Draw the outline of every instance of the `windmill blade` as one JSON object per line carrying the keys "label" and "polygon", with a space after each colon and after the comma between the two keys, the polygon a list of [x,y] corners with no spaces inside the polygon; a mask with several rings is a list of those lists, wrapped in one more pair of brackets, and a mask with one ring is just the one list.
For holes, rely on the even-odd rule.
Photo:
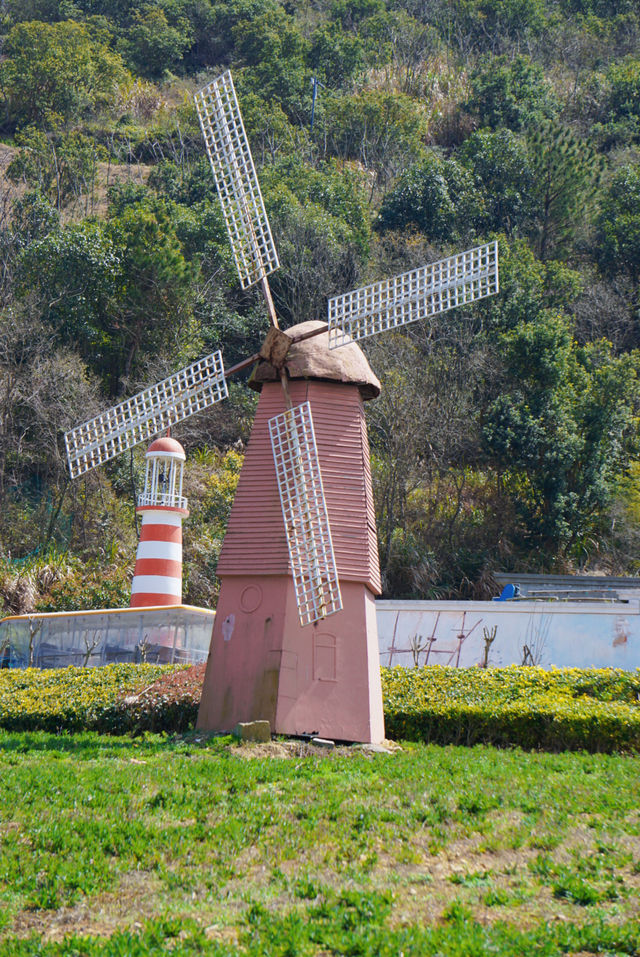
{"label": "windmill blade", "polygon": [[272,447],[292,569],[300,622],[304,626],[341,610],[342,604],[324,494],[322,484],[310,406],[307,402],[270,419],[269,426]]}
{"label": "windmill blade", "polygon": [[66,433],[65,441],[71,478],[75,478],[108,461],[113,457],[228,396],[221,352],[219,351],[194,363],[133,397]]}
{"label": "windmill blade", "polygon": [[328,304],[329,348],[334,349],[357,340],[425,318],[497,293],[499,289],[498,266],[498,245],[494,242],[461,253],[440,261],[331,299]]}
{"label": "windmill blade", "polygon": [[246,288],[263,279],[279,267],[279,263],[231,75],[228,71],[196,93],[195,100],[206,147],[221,203],[222,209],[242,288]]}

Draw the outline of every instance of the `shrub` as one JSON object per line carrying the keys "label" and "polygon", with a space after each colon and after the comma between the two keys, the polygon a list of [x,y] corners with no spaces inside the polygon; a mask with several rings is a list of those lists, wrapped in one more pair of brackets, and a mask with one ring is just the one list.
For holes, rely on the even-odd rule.
{"label": "shrub", "polygon": [[640,750],[640,672],[625,672],[615,669],[562,669],[547,671],[537,668],[511,666],[503,669],[455,669],[433,666],[411,671],[399,668],[383,671],[383,686],[387,736],[442,744],[455,743],[470,745],[480,743],[557,751],[562,750],[615,751]]}
{"label": "shrub", "polygon": [[[478,743],[546,750],[640,751],[640,671],[626,672],[615,669],[561,669],[548,671],[535,667],[510,667],[502,669],[461,669],[431,666],[420,669],[382,669],[382,681],[387,736],[392,738],[447,744],[473,745]],[[52,670],[0,671],[0,728],[16,731],[74,732],[84,730],[118,734],[148,731],[181,733],[195,726],[204,676],[205,664],[194,667],[120,664],[91,669],[71,668]]]}
{"label": "shrub", "polygon": [[[99,668],[32,669],[0,671],[0,727],[13,731],[33,731],[40,730],[57,733],[87,730],[116,734],[145,731],[183,731],[195,724],[204,669],[142,664],[114,664]],[[189,674],[190,678],[180,678],[180,672]],[[195,681],[195,689],[190,681]]]}

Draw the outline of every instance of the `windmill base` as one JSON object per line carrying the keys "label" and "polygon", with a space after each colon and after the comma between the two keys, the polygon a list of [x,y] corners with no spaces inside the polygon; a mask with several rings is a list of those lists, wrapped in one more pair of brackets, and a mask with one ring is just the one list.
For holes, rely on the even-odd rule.
{"label": "windmill base", "polygon": [[304,627],[300,625],[292,579],[284,576],[226,576],[222,582],[197,725],[198,729],[217,732],[230,731],[240,722],[268,719],[274,734],[315,735],[336,740],[379,743],[385,738],[375,604],[373,594],[360,582],[341,581],[343,609],[327,619]]}

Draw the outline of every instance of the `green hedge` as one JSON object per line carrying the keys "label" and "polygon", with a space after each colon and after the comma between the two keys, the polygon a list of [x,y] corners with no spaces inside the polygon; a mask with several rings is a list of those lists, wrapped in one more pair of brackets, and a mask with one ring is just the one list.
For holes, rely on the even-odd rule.
{"label": "green hedge", "polygon": [[[143,664],[113,664],[99,668],[85,668],[6,670],[0,671],[0,728],[13,731],[31,731],[42,730],[55,733],[93,730],[105,733],[122,733],[145,730],[183,731],[194,725],[200,696],[199,687],[195,702],[190,694],[163,694],[157,684],[184,670],[184,666],[167,666]],[[147,689],[157,689],[156,693],[150,695]]]}
{"label": "green hedge", "polygon": [[[538,668],[514,666],[502,669],[458,669],[435,666],[419,669],[382,669],[382,683],[387,737],[394,739],[470,745],[480,743],[549,750],[640,751],[640,671],[628,672],[612,669],[561,669],[548,671]],[[55,733],[91,730],[109,733],[126,733],[146,730],[180,732],[195,726],[204,668],[190,669],[166,666],[123,664],[91,669],[71,668],[55,670],[0,671],[0,728],[16,731],[48,730]]]}
{"label": "green hedge", "polygon": [[457,669],[434,666],[421,669],[382,669],[386,731],[390,738],[471,745],[481,743],[549,750],[640,751],[640,671],[626,672],[615,669],[560,669],[547,671],[540,668],[515,666],[499,669]]}

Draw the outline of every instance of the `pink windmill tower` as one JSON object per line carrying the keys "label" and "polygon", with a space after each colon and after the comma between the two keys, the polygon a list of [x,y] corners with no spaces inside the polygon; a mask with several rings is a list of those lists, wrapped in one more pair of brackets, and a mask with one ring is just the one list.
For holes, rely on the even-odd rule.
{"label": "pink windmill tower", "polygon": [[167,435],[152,442],[146,453],[146,468],[144,490],[138,499],[136,511],[142,515],[141,533],[137,549],[134,575],[132,584],[131,607],[160,606],[182,604],[182,519],[188,516],[187,502],[182,493],[185,453],[181,444]]}
{"label": "pink windmill tower", "polygon": [[236,722],[268,718],[274,732],[322,735],[344,740],[377,741],[384,735],[374,597],[381,591],[363,401],[378,394],[380,386],[355,342],[498,292],[497,243],[487,244],[329,300],[327,322],[306,323],[281,332],[266,277],[280,266],[231,77],[227,72],[196,94],[196,105],[242,289],[260,283],[272,324],[260,352],[224,371],[220,353],[212,354],[65,435],[70,472],[74,478],[227,396],[226,377],[258,362],[252,385],[262,392],[218,569],[222,582],[198,722],[200,728],[215,731],[231,730]]}
{"label": "pink windmill tower", "polygon": [[221,585],[198,722],[201,729],[231,729],[240,721],[267,719],[276,733],[327,737],[340,740],[381,742],[384,735],[378,639],[374,598],[381,590],[369,454],[363,402],[379,395],[380,385],[357,344],[334,352],[329,351],[326,323],[306,322],[289,330],[282,338],[290,337],[286,361],[287,391],[283,390],[276,358],[259,362],[249,384],[261,394],[217,570]]}

